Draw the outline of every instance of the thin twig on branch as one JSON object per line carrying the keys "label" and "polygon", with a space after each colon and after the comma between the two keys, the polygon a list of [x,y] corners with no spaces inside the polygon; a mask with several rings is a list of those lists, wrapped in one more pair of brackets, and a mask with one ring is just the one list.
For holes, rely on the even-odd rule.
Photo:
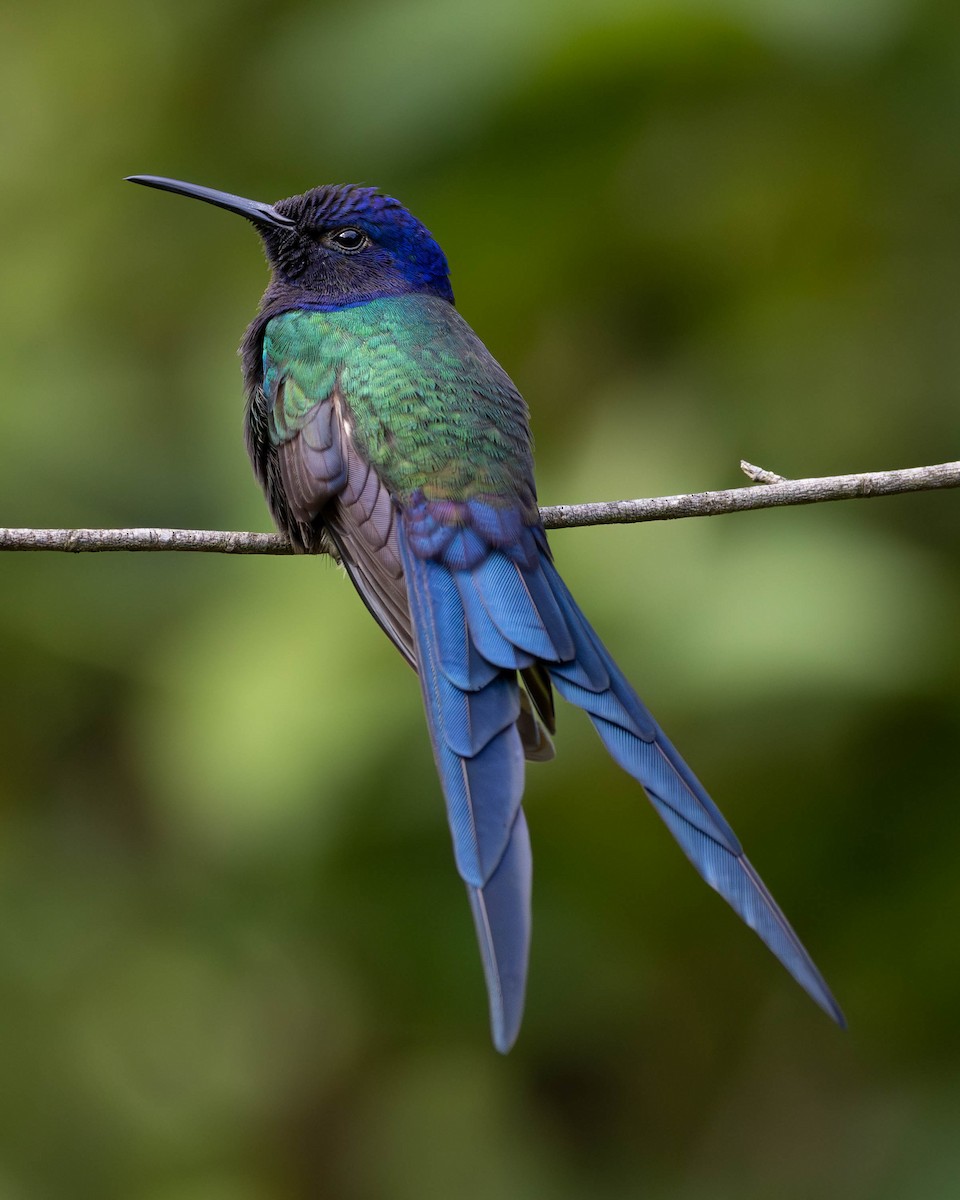
{"label": "thin twig on branch", "polygon": [[[721,515],[746,510],[817,503],[960,487],[960,460],[917,468],[797,480],[790,480],[742,461],[740,469],[760,486],[664,497],[544,507],[541,512],[546,529],[555,529]],[[146,528],[118,529],[54,529],[0,528],[0,550],[85,552],[126,551],[178,551],[270,555],[290,555],[294,552],[283,535],[267,533]]]}

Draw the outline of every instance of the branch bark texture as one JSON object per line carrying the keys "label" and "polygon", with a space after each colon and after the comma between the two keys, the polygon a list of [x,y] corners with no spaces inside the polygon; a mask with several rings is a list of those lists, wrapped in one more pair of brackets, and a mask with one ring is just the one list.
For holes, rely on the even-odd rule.
{"label": "branch bark texture", "polygon": [[[746,510],[827,502],[960,487],[960,460],[916,468],[827,477],[790,480],[742,461],[741,468],[755,486],[663,497],[543,507],[541,512],[546,529],[556,529],[722,515]],[[101,552],[121,550],[147,552],[174,551],[266,555],[293,555],[293,549],[282,535],[270,533],[148,528],[110,529],[41,529],[0,527],[0,550],[17,551]]]}

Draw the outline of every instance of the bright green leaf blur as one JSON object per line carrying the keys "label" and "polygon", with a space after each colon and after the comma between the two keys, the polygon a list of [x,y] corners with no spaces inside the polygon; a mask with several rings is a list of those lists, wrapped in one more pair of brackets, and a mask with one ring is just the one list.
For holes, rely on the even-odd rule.
{"label": "bright green leaf blur", "polygon": [[[0,604],[0,1200],[581,1200],[947,1200],[960,1180],[960,704],[960,495],[947,493],[553,535],[556,557],[574,592],[734,825],[846,1008],[851,1032],[839,1034],[695,874],[579,715],[561,711],[558,762],[529,770],[528,810],[536,854],[535,937],[526,1025],[509,1059],[490,1049],[478,950],[451,851],[415,680],[329,562],[189,556],[3,556]],[[792,477],[954,460],[960,444],[960,10],[935,0],[505,0],[121,4],[52,2],[7,11],[0,40],[0,306],[4,351],[0,524],[268,528],[267,515],[243,454],[238,343],[267,277],[255,235],[227,214],[121,183],[132,172],[172,175],[270,201],[322,182],[374,182],[407,202],[447,249],[460,307],[528,396],[537,437],[540,493],[546,504],[736,486],[740,456]]]}

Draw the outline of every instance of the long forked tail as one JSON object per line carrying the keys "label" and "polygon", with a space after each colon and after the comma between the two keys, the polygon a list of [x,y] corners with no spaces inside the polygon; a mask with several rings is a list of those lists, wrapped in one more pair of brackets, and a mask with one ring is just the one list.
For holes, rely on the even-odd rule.
{"label": "long forked tail", "polygon": [[552,564],[542,529],[478,502],[467,507],[470,524],[443,524],[428,501],[406,511],[398,532],[422,689],[434,755],[443,788],[458,870],[467,887],[483,959],[494,1042],[505,1053],[516,1038],[522,1014],[530,934],[531,858],[522,808],[525,734],[533,713],[523,707],[517,673],[533,683],[532,704],[551,724],[552,708],[544,670],[560,694],[587,712],[614,759],[640,783],[694,867],[760,937],[806,991],[841,1026],[845,1020],[821,975],[747,858],[730,826],[632,689],[584,617]]}
{"label": "long forked tail", "polygon": [[586,711],[613,758],[642,785],[647,795],[692,864],[707,883],[718,892],[756,933],[809,995],[842,1028],[846,1023],[842,1012],[815,964],[744,852],[733,830],[632,688],[580,610],[551,561],[542,559],[544,573],[576,644],[576,655],[571,662],[548,665],[557,692]]}

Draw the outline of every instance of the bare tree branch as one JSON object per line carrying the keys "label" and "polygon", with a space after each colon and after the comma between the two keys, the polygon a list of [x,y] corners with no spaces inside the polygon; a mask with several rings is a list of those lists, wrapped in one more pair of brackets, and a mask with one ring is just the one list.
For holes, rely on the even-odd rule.
{"label": "bare tree branch", "polygon": [[892,471],[795,480],[789,480],[742,461],[741,470],[764,486],[663,497],[554,507],[541,509],[547,529],[721,515],[745,510],[853,499],[910,492],[960,487],[960,461]]}
{"label": "bare tree branch", "polygon": [[292,555],[294,551],[284,536],[274,533],[151,528],[93,529],[56,529],[0,528],[0,550],[27,551],[103,552],[120,550],[147,552],[173,551],[227,553],[246,555]]}
{"label": "bare tree branch", "polygon": [[[742,461],[741,470],[759,486],[663,497],[544,507],[541,512],[546,529],[555,529],[721,515],[741,511],[782,506],[800,505],[960,487],[960,461],[892,471],[792,480]],[[0,550],[85,552],[126,551],[178,551],[270,555],[290,555],[294,552],[283,535],[267,533],[146,528],[116,529],[54,529],[0,528]]]}

